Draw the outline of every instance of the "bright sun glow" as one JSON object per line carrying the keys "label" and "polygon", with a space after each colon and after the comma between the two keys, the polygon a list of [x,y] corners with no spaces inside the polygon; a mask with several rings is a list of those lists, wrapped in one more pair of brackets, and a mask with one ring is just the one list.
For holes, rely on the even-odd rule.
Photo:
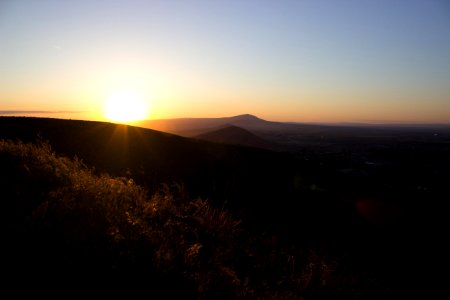
{"label": "bright sun glow", "polygon": [[107,99],[104,106],[104,113],[106,118],[111,121],[118,122],[129,122],[133,121],[142,120],[148,118],[149,113],[149,109],[148,104],[144,95],[137,92],[133,90],[120,90],[115,92],[109,97]]}

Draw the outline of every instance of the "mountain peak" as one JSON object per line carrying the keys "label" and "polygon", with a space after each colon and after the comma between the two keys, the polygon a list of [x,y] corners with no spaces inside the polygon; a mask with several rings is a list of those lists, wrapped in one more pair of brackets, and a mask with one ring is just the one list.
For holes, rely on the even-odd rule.
{"label": "mountain peak", "polygon": [[251,132],[245,129],[231,124],[228,124],[223,127],[222,126],[218,128],[208,132],[195,136],[195,138],[209,141],[214,142],[237,145],[253,147],[274,150],[274,145],[267,141],[257,136]]}
{"label": "mountain peak", "polygon": [[230,118],[234,120],[239,120],[241,121],[246,120],[246,121],[263,120],[253,115],[249,114],[240,114],[242,115],[238,115]]}

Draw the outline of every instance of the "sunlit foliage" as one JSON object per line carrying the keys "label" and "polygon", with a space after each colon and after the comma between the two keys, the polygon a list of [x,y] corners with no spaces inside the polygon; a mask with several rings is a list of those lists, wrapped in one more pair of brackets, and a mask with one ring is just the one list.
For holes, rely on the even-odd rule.
{"label": "sunlit foliage", "polygon": [[[369,292],[372,296],[376,287],[369,279],[342,267],[337,259],[316,249],[298,249],[282,245],[275,236],[268,234],[255,235],[246,230],[227,210],[216,208],[207,200],[189,198],[182,184],[162,184],[160,190],[149,192],[138,185],[130,178],[114,178],[106,174],[97,175],[80,160],[57,156],[47,143],[29,144],[0,140],[1,181],[3,214],[2,226],[8,232],[4,241],[11,250],[7,255],[11,265],[7,270],[12,273],[18,270],[25,273],[54,272],[55,277],[73,275],[83,278],[94,276],[98,278],[119,278],[123,284],[132,280],[141,282],[139,287],[151,295],[162,293],[196,299],[316,299],[326,297],[333,299],[363,299]],[[114,289],[112,282],[107,288]]]}

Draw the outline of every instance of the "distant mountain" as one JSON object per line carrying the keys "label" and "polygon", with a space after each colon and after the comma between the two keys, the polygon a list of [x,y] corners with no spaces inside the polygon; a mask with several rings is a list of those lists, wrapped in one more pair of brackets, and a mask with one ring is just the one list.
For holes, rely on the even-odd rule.
{"label": "distant mountain", "polygon": [[260,122],[258,121],[266,122],[266,121],[253,115],[249,114],[241,114],[243,115],[239,115],[232,117],[225,118],[225,119],[229,119],[234,121],[253,122]]}
{"label": "distant mountain", "polygon": [[406,138],[413,137],[413,140],[419,136],[426,139],[432,135],[446,136],[450,135],[450,126],[446,125],[404,125],[380,124],[376,125],[364,124],[323,124],[283,122],[268,121],[249,114],[244,114],[231,117],[215,118],[190,118],[147,120],[134,122],[133,125],[146,128],[167,132],[186,137],[195,137],[218,129],[230,125],[239,127],[246,130],[267,141],[284,145],[285,149],[298,150],[299,145],[302,147],[310,145],[327,145],[330,143],[347,143],[349,139],[364,142],[371,141],[375,138],[380,139],[389,139],[401,137]]}
{"label": "distant mountain", "polygon": [[[229,126],[222,127],[212,131],[195,136],[195,138],[208,141],[227,144],[231,144],[267,149],[272,150],[276,150],[277,146],[240,127],[232,125],[227,125]],[[244,117],[242,121],[246,121]],[[255,117],[257,120],[261,120]]]}
{"label": "distant mountain", "polygon": [[244,114],[231,117],[213,118],[186,118],[164,119],[137,121],[132,124],[133,125],[176,134],[187,137],[193,137],[215,130],[220,127],[231,125],[237,126],[249,130],[257,128],[272,127],[279,124],[284,124],[282,123],[266,121],[250,114]]}

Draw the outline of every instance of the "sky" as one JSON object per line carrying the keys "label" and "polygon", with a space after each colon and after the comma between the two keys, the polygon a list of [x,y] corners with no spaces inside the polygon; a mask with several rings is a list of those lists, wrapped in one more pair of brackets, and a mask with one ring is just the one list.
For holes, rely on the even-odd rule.
{"label": "sky", "polygon": [[[106,120],[105,107],[110,99],[126,91],[139,95],[146,103],[147,118],[222,117],[248,113],[267,120],[305,122],[428,123],[450,123],[450,2],[446,0],[339,0],[253,1],[249,0],[161,1],[116,1],[84,0],[70,1],[0,0],[0,114],[14,114],[10,111],[43,111],[47,114],[76,118]],[[133,103],[132,99],[123,99],[128,103]]]}

